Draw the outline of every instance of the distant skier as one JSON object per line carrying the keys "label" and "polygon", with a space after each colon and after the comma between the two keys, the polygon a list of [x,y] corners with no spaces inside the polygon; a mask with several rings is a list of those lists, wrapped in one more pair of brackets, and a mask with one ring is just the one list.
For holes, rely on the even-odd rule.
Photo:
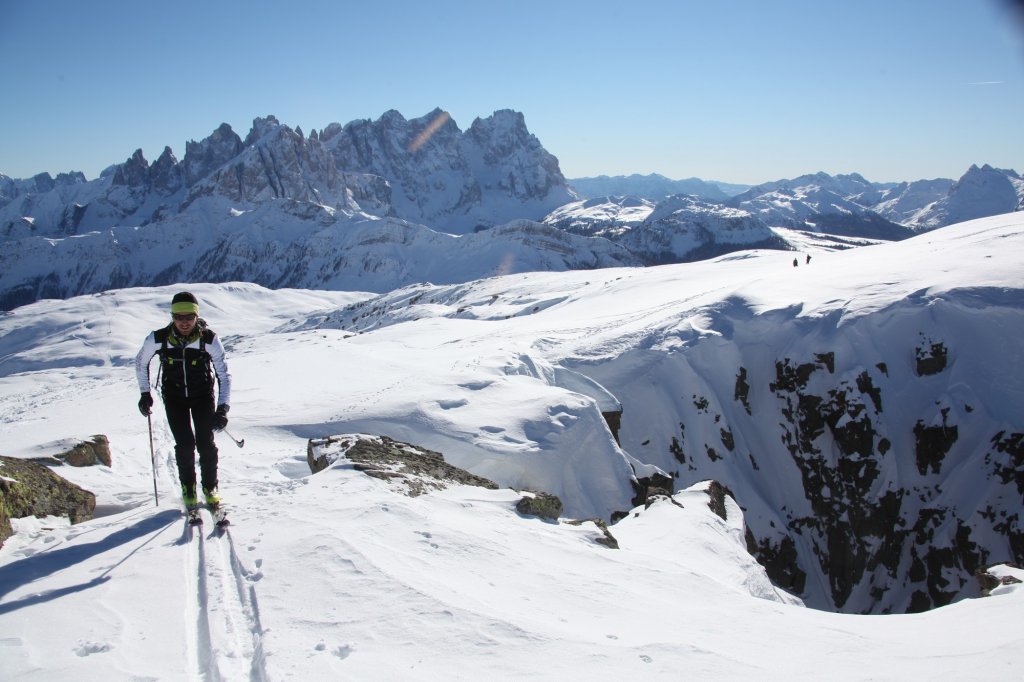
{"label": "distant skier", "polygon": [[[218,489],[218,450],[214,442],[214,430],[223,430],[228,422],[231,381],[221,341],[199,316],[199,306],[196,297],[187,291],[174,295],[171,304],[172,323],[148,334],[136,357],[135,368],[141,395],[138,406],[144,416],[149,416],[154,402],[150,391],[149,366],[154,355],[160,355],[160,390],[164,403],[168,423],[175,440],[175,454],[184,505],[191,511],[197,508],[195,453],[198,448],[202,489],[206,504],[214,507],[220,504]],[[216,374],[219,393],[215,408],[215,388],[211,365]]]}
{"label": "distant skier", "polygon": [[793,260],[793,267],[798,267],[798,260],[799,259],[795,258]]}
{"label": "distant skier", "polygon": [[805,264],[809,264],[811,260],[811,255],[809,254],[807,254]]}

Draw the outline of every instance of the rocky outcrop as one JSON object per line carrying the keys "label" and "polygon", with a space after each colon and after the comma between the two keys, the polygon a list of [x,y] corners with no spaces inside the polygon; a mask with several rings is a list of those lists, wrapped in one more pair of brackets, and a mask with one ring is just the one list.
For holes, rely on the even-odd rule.
{"label": "rocky outcrop", "polygon": [[92,437],[91,441],[83,441],[64,451],[48,457],[34,459],[35,462],[49,466],[67,465],[77,467],[82,467],[100,465],[111,467],[112,463],[111,453],[108,439],[105,435],[99,434]]}
{"label": "rocky outcrop", "polygon": [[529,516],[535,516],[557,522],[563,511],[563,505],[561,501],[557,496],[546,493],[532,493],[523,497],[516,506],[516,510],[521,514]]}
{"label": "rocky outcrop", "polygon": [[10,519],[31,516],[41,517],[52,516],[67,517],[73,524],[91,519],[95,508],[95,495],[64,479],[42,464],[22,459],[0,456],[0,546],[12,533]]}
{"label": "rocky outcrop", "polygon": [[1024,566],[1013,564],[1002,564],[979,569],[976,574],[982,596],[990,596],[996,591],[1006,586],[1015,586],[1024,583]]}
{"label": "rocky outcrop", "polygon": [[338,435],[308,440],[307,459],[312,472],[317,473],[340,461],[350,464],[353,468],[375,478],[398,484],[404,493],[414,497],[430,490],[443,489],[451,485],[473,485],[495,490],[498,484],[446,463],[441,453],[393,440],[386,436]]}
{"label": "rocky outcrop", "polygon": [[600,519],[590,519],[584,520],[568,519],[564,521],[570,525],[581,526],[587,523],[593,523],[602,535],[592,538],[595,543],[611,549],[619,549],[619,545],[618,541],[611,532],[604,520]]}
{"label": "rocky outcrop", "polygon": [[[635,494],[631,502],[634,507],[648,504],[650,498],[661,496],[671,496],[674,486],[674,482],[672,478],[662,473],[655,472],[647,476],[636,476],[630,481]],[[627,515],[629,511],[620,511],[613,514],[611,518],[613,523]]]}
{"label": "rocky outcrop", "polygon": [[[359,434],[349,434],[310,439],[307,444],[307,460],[311,470],[315,474],[335,465],[349,466],[369,476],[388,482],[400,493],[415,497],[430,491],[443,489],[453,485],[471,485],[491,489],[499,488],[494,482],[446,463],[440,453],[382,436]],[[540,518],[558,523],[563,511],[563,504],[559,497],[550,493],[525,491],[515,508],[520,515]],[[616,550],[619,545],[602,519],[582,520],[565,520],[569,524],[578,525],[592,522],[599,531],[593,542]]]}

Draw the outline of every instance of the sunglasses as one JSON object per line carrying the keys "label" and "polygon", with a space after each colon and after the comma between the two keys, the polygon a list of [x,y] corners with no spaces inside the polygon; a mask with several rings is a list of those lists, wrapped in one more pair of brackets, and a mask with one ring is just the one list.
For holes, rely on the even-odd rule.
{"label": "sunglasses", "polygon": [[197,315],[193,313],[187,314],[173,314],[172,316],[175,321],[192,321],[196,320]]}

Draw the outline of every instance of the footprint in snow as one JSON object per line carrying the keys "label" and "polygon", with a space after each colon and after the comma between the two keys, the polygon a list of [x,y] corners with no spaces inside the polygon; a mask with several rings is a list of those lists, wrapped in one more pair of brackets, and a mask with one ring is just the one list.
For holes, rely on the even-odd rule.
{"label": "footprint in snow", "polygon": [[[429,540],[432,538],[432,534],[430,532],[422,531],[416,531],[416,533],[424,538],[424,539]],[[435,549],[439,549],[439,545],[433,542],[429,542],[430,546]]]}

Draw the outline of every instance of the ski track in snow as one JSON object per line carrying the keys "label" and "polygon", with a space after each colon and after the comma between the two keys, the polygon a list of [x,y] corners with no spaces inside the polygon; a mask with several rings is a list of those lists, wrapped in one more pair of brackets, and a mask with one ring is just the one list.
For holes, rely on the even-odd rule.
{"label": "ski track in snow", "polygon": [[[260,576],[245,569],[237,554],[228,528],[217,528],[207,531],[205,524],[189,525],[186,521],[182,541],[188,548],[185,559],[185,574],[189,603],[185,607],[186,628],[192,635],[189,644],[189,667],[203,680],[214,682],[244,680],[263,682],[267,679],[262,641],[263,635],[254,583]],[[204,511],[204,521],[212,525],[212,517]]]}

